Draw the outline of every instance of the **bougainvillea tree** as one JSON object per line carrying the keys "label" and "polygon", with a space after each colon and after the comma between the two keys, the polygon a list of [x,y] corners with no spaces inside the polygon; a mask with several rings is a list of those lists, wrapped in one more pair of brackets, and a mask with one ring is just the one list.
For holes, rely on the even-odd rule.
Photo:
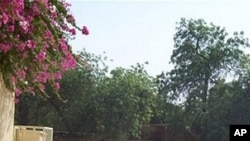
{"label": "bougainvillea tree", "polygon": [[[63,72],[76,67],[77,63],[77,58],[73,54],[70,46],[67,41],[71,39],[76,35],[76,30],[80,30],[83,34],[87,35],[89,34],[88,29],[84,26],[81,28],[76,25],[74,17],[69,10],[70,4],[62,0],[0,0],[0,101],[0,140],[8,141],[12,141],[13,134],[14,110],[14,101],[18,103],[19,97],[22,93],[29,93],[35,95],[41,93],[46,95],[44,91],[45,87],[45,84],[50,83],[56,92],[60,87],[57,81],[60,79]],[[13,94],[14,91],[15,97]]]}
{"label": "bougainvillea tree", "polygon": [[60,88],[59,84],[56,80],[61,79],[61,73],[75,67],[76,65],[76,59],[72,53],[70,45],[67,42],[76,35],[76,29],[81,30],[83,34],[88,35],[89,32],[84,25],[82,29],[76,26],[74,17],[70,13],[69,8],[70,4],[62,0],[2,0],[0,3],[0,59],[0,72],[2,73],[4,82],[7,88],[15,92],[16,100],[17,101],[19,95],[25,92],[36,94],[36,91],[44,92],[44,84],[48,82],[51,83],[55,90]]}

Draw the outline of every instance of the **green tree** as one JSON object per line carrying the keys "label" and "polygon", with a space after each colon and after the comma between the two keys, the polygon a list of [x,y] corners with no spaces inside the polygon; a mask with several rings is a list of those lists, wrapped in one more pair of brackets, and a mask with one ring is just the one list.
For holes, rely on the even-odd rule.
{"label": "green tree", "polygon": [[185,124],[191,132],[199,136],[201,141],[205,141],[207,138],[207,127],[208,123],[206,118],[208,111],[208,104],[209,90],[219,81],[226,78],[229,74],[236,76],[241,67],[241,60],[245,58],[246,56],[241,49],[249,46],[248,41],[243,35],[243,32],[235,32],[232,37],[228,37],[228,34],[225,29],[212,24],[208,24],[202,19],[197,20],[189,19],[191,20],[181,19],[177,27],[177,31],[174,37],[174,50],[170,60],[174,65],[174,69],[167,73],[160,76],[158,80],[164,86],[160,88],[160,94],[165,96],[168,99],[175,99],[174,102],[178,98],[183,102],[185,119]]}
{"label": "green tree", "polygon": [[143,124],[149,123],[152,113],[153,99],[155,91],[154,84],[152,79],[146,72],[143,67],[143,65],[138,64],[131,69],[118,68],[111,71],[111,76],[104,78],[100,84],[98,89],[100,93],[99,97],[103,98],[103,110],[104,112],[103,123],[105,138],[123,139],[132,138],[140,138],[140,129]]}
{"label": "green tree", "polygon": [[[95,109],[98,108],[97,85],[98,81],[103,77],[107,71],[107,67],[104,62],[101,56],[97,56],[93,54],[87,52],[84,50],[78,54],[81,64],[79,64],[77,68],[69,71],[63,74],[60,83],[61,86],[60,91],[60,95],[63,99],[58,99],[53,90],[48,84],[46,88],[46,92],[49,98],[45,98],[39,97],[35,98],[31,95],[21,95],[22,100],[16,106],[16,124],[20,124],[25,125],[29,124],[32,125],[38,125],[51,126],[57,131],[64,131],[69,133],[71,137],[74,136],[80,132],[83,133],[82,135],[88,136],[96,132],[97,121],[95,120],[96,118],[100,119],[98,115],[100,113]],[[36,110],[39,108],[41,110]]]}
{"label": "green tree", "polygon": [[79,54],[81,59],[85,65],[80,65],[79,67],[64,74],[61,82],[62,88],[61,86],[60,94],[66,101],[64,104],[55,97],[49,100],[49,102],[58,116],[62,118],[60,122],[54,121],[56,124],[56,129],[69,132],[71,136],[75,136],[79,133],[82,133],[81,136],[89,137],[95,135],[98,131],[99,125],[99,121],[101,118],[101,111],[99,111],[101,108],[99,96],[97,94],[98,84],[101,78],[105,77],[108,70],[108,68],[105,64],[103,57],[92,54],[85,51],[83,51]]}
{"label": "green tree", "polygon": [[[80,55],[80,57],[83,62],[76,69],[65,72],[60,83],[60,95],[64,101],[58,99],[53,93],[52,89],[48,86],[46,90],[48,94],[49,98],[44,99],[38,98],[34,100],[31,95],[22,95],[22,101],[17,105],[16,112],[16,122],[19,123],[53,126],[55,131],[64,131],[69,133],[68,137],[77,137],[75,136],[90,137],[98,139],[116,138],[114,139],[136,138],[140,138],[140,129],[142,125],[148,123],[152,115],[152,109],[155,90],[153,80],[144,69],[143,65],[138,64],[130,69],[119,68],[112,70],[110,74],[107,73],[107,67],[104,62],[106,57],[97,56],[83,51]],[[35,109],[40,105],[45,105],[38,111]],[[25,112],[27,116],[22,116]],[[33,107],[29,108],[30,104]]]}
{"label": "green tree", "polygon": [[210,89],[210,93],[208,101],[208,113],[206,118],[207,118],[209,124],[207,126],[207,140],[220,141],[225,141],[229,140],[229,125],[232,124],[249,124],[250,122],[249,120],[250,116],[249,111],[250,113],[250,109],[248,105],[250,104],[249,90],[250,90],[249,80],[249,76],[243,76],[245,77],[240,77],[239,79],[229,82],[221,81],[217,83],[214,87]]}
{"label": "green tree", "polygon": [[[243,90],[240,86],[238,82],[230,82],[226,83],[225,81],[219,81],[214,87],[210,89],[210,93],[208,101],[208,113],[206,116],[208,125],[207,126],[207,140],[221,141],[225,141],[229,140],[229,126],[232,121],[229,116],[231,112],[230,109],[231,105],[233,104],[234,98],[237,95],[242,95]],[[236,114],[238,113],[233,113]]]}

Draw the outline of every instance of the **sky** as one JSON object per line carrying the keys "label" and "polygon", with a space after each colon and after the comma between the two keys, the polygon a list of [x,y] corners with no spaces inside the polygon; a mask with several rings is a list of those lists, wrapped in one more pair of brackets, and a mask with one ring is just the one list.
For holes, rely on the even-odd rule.
{"label": "sky", "polygon": [[173,38],[175,32],[176,22],[179,22],[182,17],[188,19],[203,19],[208,23],[212,23],[218,26],[225,27],[227,32],[232,35],[234,31],[244,31],[246,37],[250,38],[250,1],[234,0],[164,0],[156,0],[152,1],[146,0],[121,0],[105,1],[67,0],[72,4],[71,9],[72,14],[74,15],[77,23],[80,26],[86,25],[91,33],[87,36],[83,36],[79,32],[75,40],[70,41],[74,52],[81,51],[84,47],[87,51],[98,55],[102,55],[104,51],[106,56],[114,61],[106,62],[110,69],[121,67],[127,68],[138,63],[150,62],[145,67],[148,73],[153,76],[160,74],[163,70],[165,72],[172,69],[172,65],[169,64],[174,45]]}

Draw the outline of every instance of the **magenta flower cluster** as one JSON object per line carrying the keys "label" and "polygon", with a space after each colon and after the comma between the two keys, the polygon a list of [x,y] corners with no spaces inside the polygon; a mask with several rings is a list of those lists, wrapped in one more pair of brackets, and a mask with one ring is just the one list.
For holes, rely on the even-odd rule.
{"label": "magenta flower cluster", "polygon": [[46,83],[50,82],[52,87],[57,91],[60,87],[58,80],[60,79],[63,72],[76,67],[76,58],[72,53],[71,47],[68,43],[68,40],[73,38],[76,34],[76,30],[80,30],[85,35],[90,34],[86,26],[80,28],[76,25],[74,16],[70,14],[69,7],[71,5],[63,0],[1,0],[0,3],[0,59],[0,72],[2,75],[6,86],[15,92],[16,96],[16,100],[18,100],[18,96],[24,92],[35,94],[38,92],[44,92],[45,86]]}

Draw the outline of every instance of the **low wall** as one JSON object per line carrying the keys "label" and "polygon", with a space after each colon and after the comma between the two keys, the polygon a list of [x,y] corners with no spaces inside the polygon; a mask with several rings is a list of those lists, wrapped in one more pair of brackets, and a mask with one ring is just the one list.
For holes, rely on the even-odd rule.
{"label": "low wall", "polygon": [[142,128],[142,140],[114,140],[106,139],[108,140],[103,140],[92,138],[76,138],[61,136],[54,136],[54,141],[197,141],[198,139],[193,135],[189,133],[183,129],[176,127],[174,128],[176,129],[170,129],[166,128],[166,125],[162,124],[154,124],[152,125],[147,125]]}
{"label": "low wall", "polygon": [[94,139],[92,139],[80,138],[68,137],[64,137],[54,136],[54,137],[53,141],[98,141]]}

